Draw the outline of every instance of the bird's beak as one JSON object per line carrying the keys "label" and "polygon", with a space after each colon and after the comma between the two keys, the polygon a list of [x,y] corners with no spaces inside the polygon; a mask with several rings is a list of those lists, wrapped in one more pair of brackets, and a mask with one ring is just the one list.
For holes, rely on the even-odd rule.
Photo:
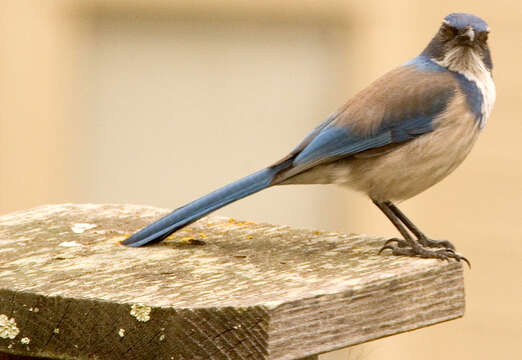
{"label": "bird's beak", "polygon": [[475,38],[475,32],[473,28],[469,27],[467,27],[462,33],[457,36],[459,37],[457,37],[460,42],[467,45],[471,45],[474,42]]}

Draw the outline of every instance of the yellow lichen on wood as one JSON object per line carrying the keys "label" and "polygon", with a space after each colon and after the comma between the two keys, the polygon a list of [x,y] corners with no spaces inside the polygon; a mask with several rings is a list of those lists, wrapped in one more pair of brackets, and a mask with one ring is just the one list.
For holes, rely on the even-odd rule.
{"label": "yellow lichen on wood", "polygon": [[133,304],[131,307],[130,315],[134,317],[139,321],[142,322],[146,322],[150,320],[150,316],[151,308],[142,304],[137,303],[139,304]]}

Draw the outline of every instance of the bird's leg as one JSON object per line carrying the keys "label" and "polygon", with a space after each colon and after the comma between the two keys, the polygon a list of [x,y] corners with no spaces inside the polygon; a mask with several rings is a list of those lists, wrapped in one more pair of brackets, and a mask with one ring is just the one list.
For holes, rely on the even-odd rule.
{"label": "bird's leg", "polygon": [[[387,240],[384,245],[380,250],[379,253],[386,249],[392,250],[393,255],[401,255],[414,257],[433,258],[444,260],[454,259],[458,261],[464,260],[470,267],[469,261],[464,257],[458,254],[456,254],[452,248],[445,248],[434,250],[424,247],[418,242],[413,238],[403,225],[403,222],[409,229],[409,225],[413,225],[410,220],[406,218],[402,212],[398,211],[401,216],[400,216],[392,210],[392,206],[398,210],[391,202],[381,202],[373,200],[375,204],[387,217],[404,237],[404,240],[395,238]],[[418,236],[415,232],[423,235],[415,226],[415,231],[410,228],[411,232]],[[404,222],[403,217],[408,222]]]}
{"label": "bird's leg", "polygon": [[390,201],[385,202],[389,208],[400,220],[417,238],[418,242],[422,245],[426,247],[445,248],[455,250],[455,246],[450,242],[446,240],[433,240],[429,238],[421,231],[415,225],[399,208]]}
{"label": "bird's leg", "polygon": [[414,240],[408,231],[401,222],[400,220],[386,204],[385,202],[381,202],[372,200],[377,207],[381,210],[397,229],[400,232],[404,239],[394,238],[390,239],[385,242],[385,246],[380,251],[384,250],[386,246],[392,243],[396,243],[400,247],[413,247]]}

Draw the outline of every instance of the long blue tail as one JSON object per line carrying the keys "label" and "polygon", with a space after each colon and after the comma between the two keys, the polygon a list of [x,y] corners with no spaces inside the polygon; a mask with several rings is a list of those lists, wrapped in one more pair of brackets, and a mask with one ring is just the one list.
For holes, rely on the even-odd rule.
{"label": "long blue tail", "polygon": [[290,163],[285,161],[274,166],[262,170],[236,181],[175,210],[169,214],[137,232],[122,242],[124,245],[137,247],[161,241],[174,232],[210,213],[228,204],[264,189],[272,185],[272,181],[277,174],[282,170],[290,166]]}

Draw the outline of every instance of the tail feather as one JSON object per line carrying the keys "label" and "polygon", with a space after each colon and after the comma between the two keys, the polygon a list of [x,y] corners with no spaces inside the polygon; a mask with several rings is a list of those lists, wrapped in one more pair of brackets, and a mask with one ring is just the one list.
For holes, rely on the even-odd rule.
{"label": "tail feather", "polygon": [[164,239],[174,232],[210,213],[228,204],[264,189],[272,185],[274,177],[282,170],[289,166],[289,162],[283,162],[275,166],[264,169],[223,187],[192,202],[173,211],[169,214],[137,232],[122,242],[124,245],[136,247],[158,242]]}

